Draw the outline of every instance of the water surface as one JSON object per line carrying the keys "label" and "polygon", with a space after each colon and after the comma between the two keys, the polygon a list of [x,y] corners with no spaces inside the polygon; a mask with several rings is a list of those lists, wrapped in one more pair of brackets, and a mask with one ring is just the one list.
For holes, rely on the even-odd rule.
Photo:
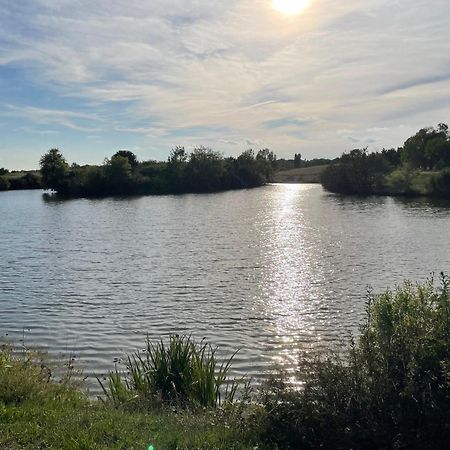
{"label": "water surface", "polygon": [[277,363],[290,365],[298,350],[319,350],[339,345],[355,332],[364,312],[366,288],[370,285],[378,292],[405,279],[424,280],[431,272],[450,271],[450,207],[449,203],[426,200],[405,200],[386,197],[345,198],[326,193],[318,185],[272,185],[263,188],[207,195],[166,196],[119,199],[57,201],[45,199],[40,191],[0,192],[0,333],[17,343],[24,337],[26,346],[47,349],[51,359],[75,353],[78,364],[88,374],[101,374],[114,367],[114,359],[143,346],[144,336],[159,337],[172,333],[187,333],[219,345],[223,355],[239,350],[234,367],[235,374],[261,377]]}

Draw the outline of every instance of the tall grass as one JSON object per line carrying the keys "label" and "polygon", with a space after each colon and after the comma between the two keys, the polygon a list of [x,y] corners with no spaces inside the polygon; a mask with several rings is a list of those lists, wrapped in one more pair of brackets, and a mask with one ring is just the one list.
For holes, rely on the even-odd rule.
{"label": "tall grass", "polygon": [[125,371],[116,370],[109,374],[106,384],[99,381],[107,399],[117,405],[126,405],[150,407],[162,402],[186,406],[214,407],[226,402],[233,402],[239,382],[235,380],[228,380],[228,373],[235,354],[219,365],[216,355],[217,349],[205,342],[196,343],[188,336],[171,335],[167,344],[163,340],[153,343],[147,338],[145,351],[135,353],[127,358]]}
{"label": "tall grass", "polygon": [[447,448],[450,441],[450,291],[448,278],[442,276],[440,285],[436,286],[432,279],[422,285],[414,285],[408,282],[396,290],[368,299],[367,318],[362,326],[359,339],[352,343],[345,355],[333,354],[304,363],[299,367],[298,378],[304,382],[304,388],[300,391],[295,391],[281,380],[274,380],[268,387],[263,397],[267,412],[266,433],[267,439],[286,449],[321,448],[345,449],[356,448],[374,449],[405,448],[436,449]]}

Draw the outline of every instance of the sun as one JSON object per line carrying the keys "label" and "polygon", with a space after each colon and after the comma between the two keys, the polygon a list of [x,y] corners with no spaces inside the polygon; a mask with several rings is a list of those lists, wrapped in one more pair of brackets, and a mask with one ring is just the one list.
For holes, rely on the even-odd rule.
{"label": "sun", "polygon": [[309,0],[273,0],[272,5],[274,9],[286,15],[290,16],[294,16],[299,14],[309,5]]}

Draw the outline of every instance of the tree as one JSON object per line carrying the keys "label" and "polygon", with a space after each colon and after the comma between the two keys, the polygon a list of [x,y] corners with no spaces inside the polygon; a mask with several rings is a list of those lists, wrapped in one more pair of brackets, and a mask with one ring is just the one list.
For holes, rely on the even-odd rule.
{"label": "tree", "polygon": [[0,176],[7,175],[9,172],[10,171],[4,168],[0,168]]}
{"label": "tree", "polygon": [[176,146],[171,152],[168,161],[170,163],[184,163],[187,161],[188,157],[187,153],[184,146]]}
{"label": "tree", "polygon": [[402,162],[411,164],[414,168],[424,169],[441,168],[438,166],[444,166],[450,163],[450,139],[448,131],[448,125],[441,123],[435,128],[431,127],[422,129],[405,142],[402,155]]}
{"label": "tree", "polygon": [[63,194],[67,187],[67,177],[69,170],[69,165],[61,153],[58,149],[52,149],[40,158],[40,169],[42,177],[42,187],[45,189],[51,189]]}
{"label": "tree", "polygon": [[116,152],[114,156],[112,157],[119,156],[127,158],[128,161],[132,169],[133,169],[138,165],[138,161],[136,156],[133,152],[125,150],[121,150],[117,152]]}
{"label": "tree", "polygon": [[256,159],[259,160],[266,160],[275,165],[277,159],[275,154],[267,148],[266,148],[259,150],[256,156]]}
{"label": "tree", "polygon": [[131,165],[127,157],[115,154],[110,160],[105,160],[105,174],[108,182],[111,186],[113,190],[117,192],[121,192],[131,179]]}
{"label": "tree", "polygon": [[403,149],[402,148],[396,149],[393,148],[389,149],[382,149],[381,153],[383,157],[392,167],[396,167],[400,165],[401,163],[401,153]]}
{"label": "tree", "polygon": [[436,169],[440,169],[449,165],[450,165],[450,141],[445,137],[441,135],[429,140],[426,145],[425,150],[425,154],[432,168]]}
{"label": "tree", "polygon": [[261,177],[265,177],[265,181],[272,181],[273,177],[273,173],[277,166],[277,158],[275,154],[271,151],[266,148],[265,149],[259,150],[257,154],[256,159],[258,166],[259,178],[257,184],[260,184],[264,182]]}
{"label": "tree", "polygon": [[296,168],[300,168],[302,165],[302,156],[299,152],[298,154],[296,153],[294,157],[294,167]]}
{"label": "tree", "polygon": [[343,154],[338,164],[332,164],[327,167],[322,174],[321,179],[324,188],[332,192],[347,194],[354,194],[367,195],[378,191],[382,188],[384,177],[389,169],[389,164],[382,154],[378,153],[367,154],[367,148],[362,149],[355,149],[349,152]]}
{"label": "tree", "polygon": [[188,189],[194,192],[209,192],[221,189],[222,183],[222,177],[224,176],[225,166],[224,159],[220,153],[212,150],[212,149],[201,146],[194,149],[192,153],[189,156],[189,160],[186,166],[186,179]]}

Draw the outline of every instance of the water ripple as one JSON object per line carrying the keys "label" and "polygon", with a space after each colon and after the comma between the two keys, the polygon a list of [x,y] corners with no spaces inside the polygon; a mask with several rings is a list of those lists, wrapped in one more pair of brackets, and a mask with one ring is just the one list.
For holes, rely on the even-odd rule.
{"label": "water ripple", "polygon": [[224,355],[230,355],[238,348],[233,374],[263,377],[278,363],[291,368],[298,351],[319,351],[342,344],[357,328],[364,312],[367,285],[380,291],[405,279],[422,280],[431,272],[450,271],[450,209],[448,203],[384,198],[345,198],[324,193],[318,185],[274,185],[259,189],[210,195],[194,195],[95,200],[45,201],[40,192],[30,191],[0,193],[0,335],[18,344],[47,350],[51,361],[59,361],[62,355],[75,355],[77,363],[89,375],[106,373],[123,354],[141,348],[146,335],[155,338],[173,333],[187,333],[220,346]]}

